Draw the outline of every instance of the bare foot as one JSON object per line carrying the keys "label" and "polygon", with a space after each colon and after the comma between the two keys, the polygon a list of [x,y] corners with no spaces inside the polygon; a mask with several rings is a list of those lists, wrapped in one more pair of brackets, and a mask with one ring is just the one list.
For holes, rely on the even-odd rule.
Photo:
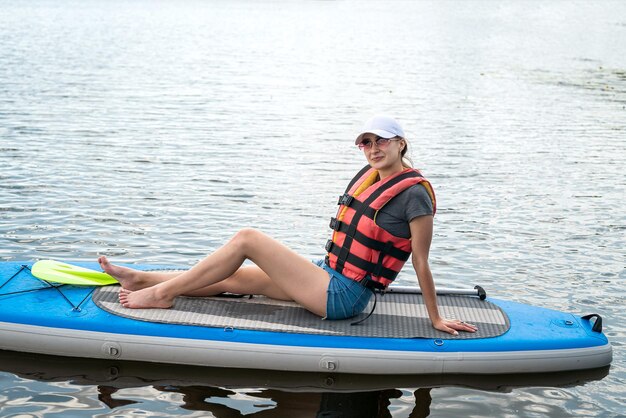
{"label": "bare foot", "polygon": [[110,263],[106,256],[100,256],[98,260],[101,267],[105,272],[113,277],[120,283],[123,288],[133,291],[142,289],[148,286],[153,285],[144,280],[143,277],[142,272],[125,267],[115,265]]}
{"label": "bare foot", "polygon": [[157,285],[140,290],[134,291],[122,288],[119,293],[119,300],[122,306],[126,308],[136,309],[149,308],[158,308],[165,309],[170,308],[173,304],[173,299],[169,300],[159,296],[159,290]]}

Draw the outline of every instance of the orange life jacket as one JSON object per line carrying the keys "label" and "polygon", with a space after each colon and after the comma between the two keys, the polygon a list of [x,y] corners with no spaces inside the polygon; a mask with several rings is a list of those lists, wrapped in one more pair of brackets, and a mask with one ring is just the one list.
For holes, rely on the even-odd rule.
{"label": "orange life jacket", "polygon": [[378,171],[366,165],[352,180],[344,195],[340,196],[338,216],[331,219],[330,227],[334,230],[332,237],[326,244],[327,257],[325,262],[333,269],[351,279],[365,283],[370,287],[384,289],[394,280],[411,254],[411,242],[409,238],[396,237],[376,224],[376,217],[379,210],[401,192],[420,182],[426,189],[433,201],[433,216],[436,210],[436,201],[434,192],[429,182],[415,169],[408,168],[381,181],[378,180]]}

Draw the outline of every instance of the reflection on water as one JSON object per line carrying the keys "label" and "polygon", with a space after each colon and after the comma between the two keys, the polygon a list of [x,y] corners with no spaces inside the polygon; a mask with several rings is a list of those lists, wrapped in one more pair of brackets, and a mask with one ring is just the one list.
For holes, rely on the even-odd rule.
{"label": "reflection on water", "polygon": [[[553,412],[558,413],[566,410],[567,394],[557,388],[583,384],[606,377],[609,368],[563,373],[486,376],[465,375],[377,376],[343,375],[213,368],[70,358],[0,351],[0,368],[22,379],[25,384],[12,389],[19,397],[5,404],[3,413],[37,413],[44,410],[77,408],[95,410],[105,407],[114,410],[116,414],[131,414],[168,408],[172,415],[185,415],[178,409],[209,412],[216,417],[237,417],[242,416],[265,417],[389,417],[402,408],[404,415],[412,418],[428,416],[432,405],[432,391],[440,387],[455,387],[506,394],[520,388],[542,385],[541,394],[550,398]],[[452,403],[445,402],[445,408],[464,415],[475,408],[458,400]],[[82,405],[81,399],[94,388],[100,404]],[[58,394],[36,393],[42,382],[49,382],[55,386]],[[510,405],[503,408],[515,411]],[[11,391],[5,391],[3,395],[10,395]]]}
{"label": "reflection on water", "polygon": [[[241,392],[237,393],[217,388],[199,387],[192,386],[188,387],[157,387],[161,391],[179,393],[183,395],[181,408],[197,411],[209,411],[216,417],[243,416],[275,418],[289,416],[342,417],[357,417],[361,418],[376,417],[391,417],[389,410],[390,400],[400,398],[403,393],[399,390],[395,389],[367,392],[335,393],[330,392],[316,393],[293,393],[269,389],[255,391],[253,396],[242,396]],[[417,389],[415,393],[415,406],[409,417],[415,418],[428,416],[430,403],[429,389]],[[231,398],[236,399],[236,403],[232,402]]]}

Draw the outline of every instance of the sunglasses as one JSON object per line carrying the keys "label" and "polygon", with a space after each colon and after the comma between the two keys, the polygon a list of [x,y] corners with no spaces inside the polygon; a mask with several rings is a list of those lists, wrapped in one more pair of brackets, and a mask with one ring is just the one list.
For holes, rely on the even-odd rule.
{"label": "sunglasses", "polygon": [[387,147],[392,140],[398,140],[399,138],[389,138],[376,137],[376,139],[372,141],[373,140],[366,139],[362,141],[358,144],[358,148],[362,150],[365,149],[371,149],[374,143],[375,143],[378,148],[382,149]]}

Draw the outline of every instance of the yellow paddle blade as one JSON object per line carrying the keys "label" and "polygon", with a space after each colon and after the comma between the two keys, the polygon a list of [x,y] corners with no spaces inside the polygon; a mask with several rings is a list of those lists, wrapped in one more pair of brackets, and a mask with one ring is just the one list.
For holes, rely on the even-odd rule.
{"label": "yellow paddle blade", "polygon": [[101,286],[119,283],[113,277],[106,273],[64,263],[52,260],[42,260],[37,262],[32,266],[31,271],[34,276],[43,280],[65,284],[78,285]]}

